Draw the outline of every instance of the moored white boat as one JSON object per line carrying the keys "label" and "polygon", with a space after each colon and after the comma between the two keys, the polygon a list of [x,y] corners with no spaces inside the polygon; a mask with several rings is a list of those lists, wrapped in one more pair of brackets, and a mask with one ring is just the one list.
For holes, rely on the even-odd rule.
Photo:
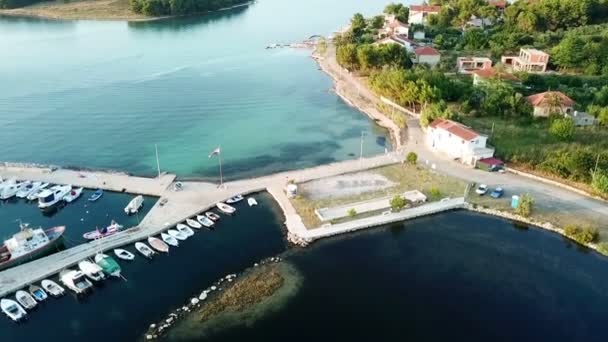
{"label": "moored white boat", "polygon": [[83,188],[81,187],[77,188],[75,188],[71,190],[68,194],[64,196],[63,200],[67,203],[70,203],[74,201],[80,197],[83,191]]}
{"label": "moored white boat", "polygon": [[0,191],[0,200],[5,200],[10,198],[16,195],[16,193],[20,191],[23,186],[23,183],[17,182],[16,180],[12,179],[7,181],[6,181],[1,185],[3,185]]}
{"label": "moored white boat", "polygon": [[250,207],[253,206],[257,206],[258,204],[255,198],[251,197],[250,196],[247,200],[248,204]]}
{"label": "moored white boat", "polygon": [[59,273],[60,280],[66,287],[72,291],[77,294],[82,294],[87,292],[91,290],[93,285],[86,277],[81,271],[78,271],[69,269],[65,269]]}
{"label": "moored white boat", "polygon": [[71,190],[71,186],[68,185],[66,186],[57,185],[51,188],[43,190],[38,196],[38,208],[43,209],[49,208],[53,206],[63,199],[65,195],[67,195]]}
{"label": "moored white boat", "polygon": [[48,297],[45,291],[40,287],[36,285],[30,285],[28,288],[30,295],[34,297],[34,299],[38,301],[39,302],[41,302],[47,299]]}
{"label": "moored white boat", "polygon": [[135,245],[136,250],[145,257],[149,259],[151,259],[155,253],[149,246],[144,243],[140,242],[136,242]]}
{"label": "moored white boat", "polygon": [[10,299],[2,299],[0,302],[0,308],[9,318],[15,322],[21,321],[27,317],[27,312],[17,302]]}
{"label": "moored white boat", "polygon": [[202,225],[208,228],[210,228],[214,225],[214,221],[210,220],[208,217],[201,215],[197,215],[197,221]]}
{"label": "moored white boat", "polygon": [[165,233],[161,233],[161,239],[167,244],[174,247],[178,247],[179,245],[179,244],[178,240],[174,237],[170,235]]}
{"label": "moored white boat", "polygon": [[65,290],[60,286],[58,284],[51,280],[46,279],[41,281],[41,285],[44,290],[52,296],[56,298],[63,296],[65,294]]}
{"label": "moored white boat", "polygon": [[16,193],[16,197],[21,198],[25,198],[30,194],[35,191],[37,191],[42,184],[41,182],[36,182],[26,181],[25,183],[24,181],[22,188]]}
{"label": "moored white boat", "polygon": [[226,200],[226,203],[231,204],[237,203],[243,200],[244,198],[243,196],[239,194]]}
{"label": "moored white boat", "polygon": [[99,282],[105,279],[103,272],[100,266],[94,263],[87,260],[84,260],[80,262],[79,261],[78,266],[81,272],[84,273],[87,278],[95,282]]}
{"label": "moored white boat", "polygon": [[116,256],[117,257],[122,260],[130,261],[134,260],[135,257],[134,254],[126,250],[117,248],[113,251]]}
{"label": "moored white boat", "polygon": [[35,308],[37,304],[36,300],[27,292],[23,290],[18,290],[15,295],[17,302],[27,310],[31,310]]}
{"label": "moored white boat", "polygon": [[47,188],[50,184],[48,183],[44,183],[40,185],[40,187],[36,190],[31,192],[26,198],[26,199],[30,201],[34,201],[38,199],[40,193]]}
{"label": "moored white boat", "polygon": [[220,216],[213,212],[209,211],[205,213],[205,215],[206,217],[213,221],[218,221],[220,218]]}
{"label": "moored white boat", "polygon": [[236,210],[237,209],[233,207],[222,202],[218,202],[216,205],[217,208],[221,211],[226,214],[233,214]]}
{"label": "moored white boat", "polygon": [[187,239],[188,237],[187,235],[177,230],[173,229],[169,229],[167,232],[169,235],[177,239],[178,240],[183,241]]}
{"label": "moored white boat", "polygon": [[128,215],[134,214],[138,212],[143,205],[144,201],[144,199],[142,195],[138,195],[130,201],[128,205],[124,208],[125,213]]}
{"label": "moored white boat", "polygon": [[115,234],[119,232],[119,231],[124,227],[113,220],[112,220],[110,225],[104,228],[100,229],[96,228],[96,230],[83,234],[83,238],[88,240],[92,240],[101,238]]}
{"label": "moored white boat", "polygon": [[169,249],[169,246],[164,242],[160,239],[153,237],[148,237],[148,242],[152,248],[154,248],[156,251],[164,253],[168,253]]}
{"label": "moored white boat", "polygon": [[176,229],[180,232],[184,234],[188,237],[192,236],[194,235],[194,231],[189,227],[188,226],[181,223],[180,223],[176,225]]}
{"label": "moored white boat", "polygon": [[198,222],[190,218],[186,220],[187,225],[193,228],[197,229],[201,229],[202,227],[202,225]]}

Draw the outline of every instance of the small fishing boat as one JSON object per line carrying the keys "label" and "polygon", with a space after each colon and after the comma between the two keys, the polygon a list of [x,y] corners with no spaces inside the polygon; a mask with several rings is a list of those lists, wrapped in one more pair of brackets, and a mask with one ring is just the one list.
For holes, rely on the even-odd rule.
{"label": "small fishing boat", "polygon": [[136,250],[146,258],[151,259],[155,253],[153,250],[144,243],[140,242],[136,242],[135,245]]}
{"label": "small fishing boat", "polygon": [[17,302],[27,310],[31,310],[35,308],[37,304],[36,300],[28,293],[24,290],[20,290],[16,292],[16,298]]}
{"label": "small fishing boat", "polygon": [[0,270],[4,269],[39,258],[56,250],[56,248],[62,244],[65,226],[57,227],[44,230],[41,228],[31,228],[27,223],[20,223],[20,232],[14,234],[12,238],[5,240],[3,244],[0,244]]}
{"label": "small fishing boat", "polygon": [[193,228],[197,229],[201,229],[202,227],[202,225],[196,221],[192,219],[187,219],[186,221],[187,225]]}
{"label": "small fishing boat", "polygon": [[92,240],[101,238],[112,235],[120,231],[120,230],[124,227],[113,220],[112,220],[110,225],[104,228],[100,229],[96,228],[96,230],[83,234],[83,238],[88,240]]}
{"label": "small fishing boat", "polygon": [[30,201],[34,201],[38,199],[40,193],[50,185],[49,183],[42,183],[38,188],[38,189],[32,191],[26,198],[26,199]]}
{"label": "small fishing boat", "polygon": [[208,228],[210,228],[214,225],[214,221],[213,221],[207,217],[202,215],[197,215],[197,221],[204,226]]}
{"label": "small fishing boat", "polygon": [[78,265],[81,272],[89,279],[95,282],[100,282],[105,279],[105,277],[102,268],[98,265],[92,262],[87,260],[82,260]]}
{"label": "small fishing boat", "polygon": [[250,207],[255,206],[259,205],[258,204],[255,198],[251,197],[250,196],[247,200],[248,204]]}
{"label": "small fishing boat", "polygon": [[235,208],[222,202],[218,202],[216,205],[219,210],[226,214],[233,214],[236,210]]}
{"label": "small fishing boat", "polygon": [[95,261],[101,268],[105,274],[115,277],[121,277],[121,268],[119,264],[111,257],[103,253],[99,253],[95,255]]}
{"label": "small fishing boat", "polygon": [[17,322],[27,317],[27,312],[16,302],[12,300],[8,299],[2,299],[0,302],[0,308],[9,318],[15,322]]}
{"label": "small fishing boat", "polygon": [[66,287],[72,291],[77,294],[82,294],[87,292],[91,290],[93,285],[86,277],[81,271],[78,271],[69,269],[65,269],[59,273],[60,280]]}
{"label": "small fishing boat", "polygon": [[178,240],[183,241],[187,239],[188,237],[187,235],[177,230],[171,229],[170,228],[167,232],[169,235],[177,239]]}
{"label": "small fishing boat", "polygon": [[194,235],[194,231],[189,227],[181,223],[180,223],[176,225],[176,229],[180,232],[184,234],[188,237],[192,236]]}
{"label": "small fishing boat", "polygon": [[83,191],[83,188],[81,187],[73,189],[68,193],[68,194],[64,196],[63,200],[67,203],[70,203],[74,201],[80,197]]}
{"label": "small fishing boat", "polygon": [[226,200],[226,203],[231,204],[237,203],[243,200],[244,198],[243,196],[239,194]]}
{"label": "small fishing boat", "polygon": [[89,197],[88,201],[93,202],[97,201],[103,195],[103,191],[102,189],[98,189]]}
{"label": "small fishing boat", "polygon": [[52,280],[48,280],[44,279],[46,280],[42,280],[41,285],[44,290],[52,296],[56,298],[63,296],[65,294],[65,290],[60,286]]}
{"label": "small fishing boat", "polygon": [[116,256],[117,257],[122,260],[130,261],[134,260],[135,257],[134,254],[126,250],[122,249],[114,249],[114,253]]}
{"label": "small fishing boat", "polygon": [[161,233],[161,237],[164,242],[169,245],[174,247],[178,247],[179,245],[179,244],[178,240],[174,237],[170,235],[165,233]]}
{"label": "small fishing boat", "polygon": [[209,211],[210,212],[206,212],[205,215],[206,217],[213,221],[218,221],[220,218],[220,216],[213,212]]}
{"label": "small fishing boat", "polygon": [[48,297],[45,291],[40,287],[36,285],[30,285],[28,288],[29,293],[39,302],[41,302],[47,299]]}
{"label": "small fishing boat", "polygon": [[144,200],[143,196],[139,195],[138,195],[130,201],[128,205],[124,208],[125,213],[128,215],[134,214],[138,212],[143,205],[144,201]]}
{"label": "small fishing boat", "polygon": [[164,253],[168,253],[169,249],[169,246],[164,242],[160,239],[153,237],[148,237],[148,242],[152,248],[154,248],[156,251]]}

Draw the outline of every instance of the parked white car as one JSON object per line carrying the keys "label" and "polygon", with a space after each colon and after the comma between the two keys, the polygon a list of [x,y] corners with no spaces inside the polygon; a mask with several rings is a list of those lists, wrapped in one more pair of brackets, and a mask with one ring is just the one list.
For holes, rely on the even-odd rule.
{"label": "parked white car", "polygon": [[481,196],[486,194],[488,192],[488,188],[487,185],[483,184],[480,184],[475,191],[477,194]]}

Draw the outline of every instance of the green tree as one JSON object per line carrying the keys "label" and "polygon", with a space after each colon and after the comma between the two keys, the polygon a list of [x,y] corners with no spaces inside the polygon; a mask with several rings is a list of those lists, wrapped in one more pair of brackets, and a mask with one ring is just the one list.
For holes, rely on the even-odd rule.
{"label": "green tree", "polygon": [[593,171],[592,178],[592,183],[591,183],[594,190],[602,194],[608,194],[608,171],[599,169],[601,170],[598,170],[594,172]]}
{"label": "green tree", "polygon": [[409,8],[400,3],[391,3],[385,7],[384,12],[385,14],[389,14],[394,15],[396,19],[403,23],[407,23],[409,18]]}
{"label": "green tree", "polygon": [[553,120],[549,128],[549,133],[554,136],[562,140],[567,141],[571,141],[576,131],[576,128],[573,120],[569,118],[558,118]]}
{"label": "green tree", "polygon": [[356,39],[359,39],[365,32],[366,27],[366,23],[365,19],[361,13],[356,13],[351,20],[351,26],[350,30],[353,34]]}
{"label": "green tree", "polygon": [[336,58],[338,63],[342,66],[350,70],[355,70],[359,69],[359,61],[357,51],[357,46],[354,44],[348,44],[342,45],[337,47],[336,54]]}
{"label": "green tree", "polygon": [[402,197],[398,195],[396,195],[389,202],[391,207],[393,211],[399,211],[403,209],[407,204],[406,200]]}
{"label": "green tree", "polygon": [[436,119],[440,118],[447,119],[456,119],[456,114],[448,108],[446,103],[443,101],[438,102],[430,104],[423,109],[420,116],[420,124],[424,127],[426,127]]}
{"label": "green tree", "polygon": [[409,152],[406,157],[407,162],[410,164],[416,164],[418,157],[416,153],[414,152]]}
{"label": "green tree", "polygon": [[370,24],[373,29],[380,29],[383,27],[384,23],[385,20],[383,16],[379,15],[380,16],[374,16],[371,20]]}
{"label": "green tree", "polygon": [[534,204],[534,199],[528,194],[524,194],[520,196],[519,206],[515,209],[516,214],[520,215],[524,217],[529,217],[532,213],[533,208]]}
{"label": "green tree", "polygon": [[349,217],[353,218],[354,217],[357,215],[357,211],[353,208],[352,208],[350,209],[349,209],[347,213]]}

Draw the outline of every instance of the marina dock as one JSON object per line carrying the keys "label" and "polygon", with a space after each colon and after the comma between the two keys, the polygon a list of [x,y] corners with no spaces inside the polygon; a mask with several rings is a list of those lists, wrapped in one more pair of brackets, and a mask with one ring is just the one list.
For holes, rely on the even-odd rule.
{"label": "marina dock", "polygon": [[267,190],[275,199],[284,212],[289,241],[305,244],[320,238],[447,210],[462,207],[465,199],[458,199],[426,205],[397,213],[374,218],[370,218],[309,230],[305,226],[283,190],[288,181],[302,182],[399,163],[403,158],[399,152],[392,152],[379,156],[357,160],[351,160],[300,170],[289,171],[272,175],[224,183],[222,187],[212,183],[191,181],[183,182],[183,189],[177,192],[172,185],[176,177],[170,174],[161,175],[160,179],[136,177],[120,173],[115,173],[28,167],[0,166],[0,175],[6,178],[12,177],[92,188],[156,196],[160,198],[139,225],[100,240],[89,242],[13,268],[0,272],[0,297],[5,296],[30,284],[46,278],[93,256],[100,251],[106,251],[139,241],[144,240],[149,236],[157,234],[189,218],[213,208],[216,203],[238,194],[244,195]]}

